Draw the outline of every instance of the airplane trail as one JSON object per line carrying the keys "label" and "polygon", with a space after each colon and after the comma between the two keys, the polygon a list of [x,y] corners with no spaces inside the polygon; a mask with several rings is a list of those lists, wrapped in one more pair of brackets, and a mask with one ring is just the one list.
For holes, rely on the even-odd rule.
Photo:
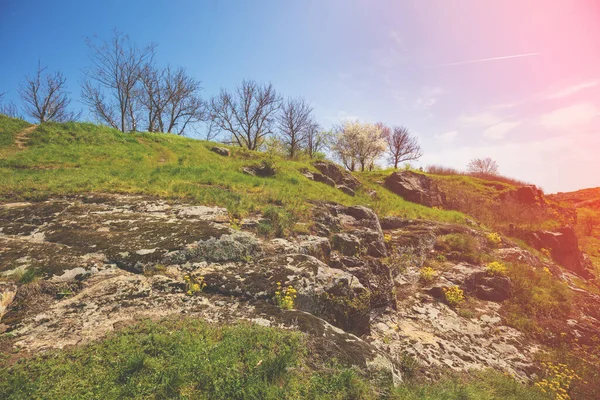
{"label": "airplane trail", "polygon": [[519,54],[503,56],[487,58],[478,59],[462,61],[429,66],[431,68],[441,67],[448,66],[454,66],[470,64],[485,62],[518,58],[530,57],[539,55],[542,53],[525,53],[523,54]]}

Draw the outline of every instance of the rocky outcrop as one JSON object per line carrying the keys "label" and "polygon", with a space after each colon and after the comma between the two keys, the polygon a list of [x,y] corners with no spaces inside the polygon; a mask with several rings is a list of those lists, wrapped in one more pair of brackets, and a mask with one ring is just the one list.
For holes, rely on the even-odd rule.
{"label": "rocky outcrop", "polygon": [[273,165],[269,163],[263,162],[261,164],[248,166],[243,168],[242,172],[248,175],[262,177],[269,177],[275,175],[276,171]]}
{"label": "rocky outcrop", "polygon": [[409,171],[398,171],[387,177],[384,182],[384,186],[391,191],[409,201],[431,207],[444,206],[446,199],[444,193],[442,193],[432,179],[425,175]]}
{"label": "rocky outcrop", "polygon": [[314,172],[306,170],[302,171],[303,175],[312,180],[323,183],[336,188],[348,195],[355,196],[355,192],[360,186],[360,182],[349,172],[344,170],[332,163],[324,161],[318,161],[313,164],[316,169],[321,172]]}
{"label": "rocky outcrop", "polygon": [[501,199],[505,201],[510,199],[527,206],[544,206],[547,204],[542,190],[538,189],[535,185],[529,185],[525,186],[521,186],[514,190],[502,193],[500,196]]}
{"label": "rocky outcrop", "polygon": [[452,286],[459,286],[466,293],[486,301],[501,302],[510,298],[512,294],[512,285],[510,279],[504,276],[491,276],[486,272],[484,267],[476,266],[465,264],[459,264],[454,266],[451,270],[445,272],[435,285],[429,290],[431,294],[440,299],[444,299],[444,288]]}
{"label": "rocky outcrop", "polygon": [[324,161],[317,161],[312,165],[322,174],[330,179],[337,185],[342,185],[353,190],[355,190],[360,187],[360,182],[349,172],[342,169],[338,166],[332,163]]}
{"label": "rocky outcrop", "polygon": [[228,148],[216,146],[211,148],[211,151],[216,153],[222,156],[229,157],[230,155],[230,151]]}
{"label": "rocky outcrop", "polygon": [[525,232],[521,234],[527,242],[536,249],[540,250],[544,249],[549,250],[552,257],[558,264],[586,279],[590,279],[594,278],[591,263],[588,257],[580,250],[575,232],[572,227],[565,227],[555,231],[543,231]]}

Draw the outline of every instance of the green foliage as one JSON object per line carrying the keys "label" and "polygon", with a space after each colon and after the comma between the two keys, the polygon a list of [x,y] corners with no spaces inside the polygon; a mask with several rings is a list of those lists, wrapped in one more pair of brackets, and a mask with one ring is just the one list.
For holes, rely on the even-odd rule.
{"label": "green foliage", "polygon": [[524,264],[509,264],[507,274],[513,285],[513,296],[505,304],[503,308],[505,313],[507,323],[520,330],[530,333],[541,333],[540,320],[547,318],[558,318],[565,317],[571,312],[573,294],[566,284],[558,280],[551,274],[541,269],[536,269]]}
{"label": "green foliage", "polygon": [[505,276],[507,273],[507,268],[502,262],[494,261],[492,262],[487,264],[486,267],[486,273],[491,276]]}
{"label": "green foliage", "polygon": [[[309,180],[300,173],[300,169],[314,169],[308,160],[286,160],[274,152],[264,153],[231,147],[231,157],[223,157],[209,150],[215,144],[170,134],[148,133],[123,133],[105,126],[86,123],[47,123],[39,126],[29,134],[28,147],[19,151],[14,144],[14,135],[29,125],[22,121],[1,116],[0,123],[0,201],[39,200],[50,196],[94,192],[125,193],[140,193],[172,198],[187,198],[202,204],[226,207],[232,216],[239,218],[251,213],[268,210],[270,222],[261,228],[264,233],[279,236],[290,231],[295,221],[308,219],[308,203],[315,200],[336,202],[346,205],[368,205],[381,215],[399,215],[409,218],[425,218],[451,222],[463,222],[465,217],[459,213],[432,209],[409,202],[382,188],[376,201],[367,196],[367,189],[381,188],[366,175],[363,183],[365,188],[353,197],[327,185]],[[277,174],[266,179],[242,173],[243,167],[263,162],[275,167]]]}
{"label": "green foliage", "polygon": [[453,261],[464,261],[475,264],[481,263],[488,256],[483,251],[478,240],[474,236],[464,233],[455,233],[439,237],[435,246],[436,250],[445,254],[446,258]]}
{"label": "green foliage", "polygon": [[281,282],[277,282],[277,285],[275,293],[275,301],[278,307],[283,310],[289,310],[293,309],[295,304],[295,300],[297,296],[297,291],[291,285],[287,287],[281,287]]}
{"label": "green foliage", "polygon": [[38,277],[40,273],[37,269],[33,268],[27,268],[20,275],[19,274],[17,279],[18,283],[22,284],[26,284],[32,282]]}
{"label": "green foliage", "polygon": [[427,266],[420,269],[419,272],[420,279],[425,283],[430,283],[434,281],[437,276],[437,272],[432,268],[429,266]]}
{"label": "green foliage", "polygon": [[453,287],[443,288],[444,295],[446,303],[452,307],[454,307],[461,303],[465,300],[464,291],[457,286],[451,286]]}

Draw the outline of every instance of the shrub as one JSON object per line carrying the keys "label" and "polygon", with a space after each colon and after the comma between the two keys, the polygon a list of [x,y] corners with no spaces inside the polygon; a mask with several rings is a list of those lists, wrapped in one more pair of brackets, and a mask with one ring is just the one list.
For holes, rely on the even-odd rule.
{"label": "shrub", "polygon": [[576,374],[574,370],[567,367],[567,365],[561,363],[557,364],[550,362],[541,364],[545,367],[546,377],[534,384],[544,393],[550,394],[554,400],[567,400],[571,399],[568,392],[573,382],[577,380],[581,381],[582,380],[580,376]]}
{"label": "shrub", "polygon": [[423,282],[427,283],[431,283],[436,277],[437,276],[437,272],[432,268],[428,266],[420,269],[419,274],[420,274],[420,278]]}
{"label": "shrub", "polygon": [[291,285],[286,288],[282,288],[281,282],[277,282],[277,286],[275,294],[275,299],[277,306],[283,310],[288,310],[293,309],[295,304],[295,300],[297,296],[297,291]]}
{"label": "shrub", "polygon": [[451,287],[443,289],[445,299],[448,304],[453,307],[459,304],[465,300],[464,291],[457,286],[453,286]]}
{"label": "shrub", "polygon": [[475,264],[480,263],[484,255],[481,251],[479,241],[474,237],[465,233],[455,233],[442,236],[436,242],[435,248],[446,255],[447,259],[455,261],[464,261]]}
{"label": "shrub", "polygon": [[497,261],[493,261],[493,262],[487,264],[486,269],[487,274],[491,276],[504,276],[507,274],[507,270],[506,266],[502,263]]}
{"label": "shrub", "polygon": [[183,278],[186,284],[186,294],[190,296],[197,294],[202,292],[207,285],[204,280],[203,275],[197,278],[193,278],[188,275]]}
{"label": "shrub", "polygon": [[501,244],[502,240],[499,234],[494,232],[493,232],[486,234],[486,238],[489,245],[493,247],[497,247]]}

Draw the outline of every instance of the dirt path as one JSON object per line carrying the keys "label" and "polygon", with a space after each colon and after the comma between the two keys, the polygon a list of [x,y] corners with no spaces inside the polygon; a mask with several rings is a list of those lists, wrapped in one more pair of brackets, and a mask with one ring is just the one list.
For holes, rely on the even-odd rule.
{"label": "dirt path", "polygon": [[18,149],[22,149],[21,150],[25,148],[29,140],[28,135],[36,129],[38,125],[33,125],[31,126],[26,128],[16,134],[15,139],[15,143]]}

